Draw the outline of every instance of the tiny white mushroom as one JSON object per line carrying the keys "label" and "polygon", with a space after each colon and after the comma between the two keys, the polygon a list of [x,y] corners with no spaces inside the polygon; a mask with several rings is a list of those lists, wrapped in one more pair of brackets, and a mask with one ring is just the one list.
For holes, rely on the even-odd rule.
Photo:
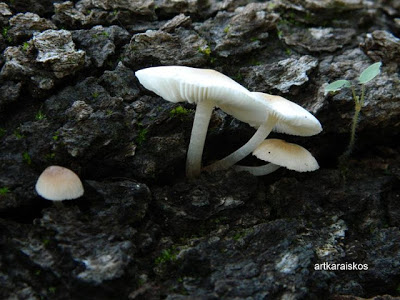
{"label": "tiny white mushroom", "polygon": [[[323,130],[320,123],[313,115],[303,108],[295,103],[288,100],[280,96],[268,95],[270,94],[256,92],[252,92],[252,94],[256,99],[261,100],[264,104],[267,112],[267,116],[260,117],[259,114],[254,114],[254,117],[249,124],[254,127],[258,128],[256,132],[250,140],[244,145],[233,153],[205,168],[205,169],[210,171],[221,170],[229,168],[255,150],[260,143],[267,138],[270,132],[274,129],[275,131],[292,135],[303,136],[309,136],[317,134]],[[261,110],[261,112],[265,112],[265,110]],[[228,109],[227,113],[230,113]]]}
{"label": "tiny white mushroom", "polygon": [[50,166],[44,170],[38,179],[35,188],[37,193],[42,197],[48,200],[55,201],[70,200],[78,198],[82,196],[84,192],[84,187],[83,189],[82,183],[78,176],[72,171],[66,168],[59,166]]}
{"label": "tiny white mushroom", "polygon": [[266,115],[265,106],[260,99],[255,98],[248,90],[227,76],[214,70],[193,68],[182,66],[161,66],[159,67],[153,67],[140,70],[135,73],[142,85],[168,101],[173,102],[181,102],[185,101],[197,104],[193,126],[187,154],[186,173],[189,178],[195,177],[199,175],[201,170],[201,160],[208,127],[212,112],[215,107],[219,107],[241,121],[250,122],[254,119],[265,119]]}
{"label": "tiny white mushroom", "polygon": [[298,172],[305,172],[317,170],[319,167],[318,163],[309,151],[302,147],[296,144],[290,143],[280,139],[268,139],[263,142],[253,151],[253,155],[262,160],[270,162],[271,163],[258,167],[236,166],[235,169],[239,171],[246,171],[256,176],[261,176],[269,174],[276,170],[282,166],[288,169],[297,171]]}

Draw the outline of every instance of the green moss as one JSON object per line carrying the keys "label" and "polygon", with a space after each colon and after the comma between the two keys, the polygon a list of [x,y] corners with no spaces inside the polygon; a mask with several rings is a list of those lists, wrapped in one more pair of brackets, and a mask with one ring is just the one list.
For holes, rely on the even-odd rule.
{"label": "green moss", "polygon": [[14,134],[14,135],[17,139],[21,139],[25,137],[25,136],[21,134],[18,130],[15,130],[13,134]]}
{"label": "green moss", "polygon": [[59,133],[57,130],[52,137],[53,141],[57,141],[59,138]]}
{"label": "green moss", "polygon": [[92,95],[92,96],[94,99],[98,98],[99,94],[100,96],[99,92],[95,91],[97,92],[93,92]]}
{"label": "green moss", "polygon": [[199,47],[198,51],[204,55],[208,57],[210,57],[211,53],[211,48],[207,45],[208,46]]}
{"label": "green moss", "polygon": [[23,51],[27,52],[26,51],[29,49],[29,43],[28,42],[24,42],[22,47]]}
{"label": "green moss", "polygon": [[170,248],[172,249],[166,249],[162,250],[160,255],[155,259],[155,263],[156,265],[160,265],[165,264],[169,262],[176,261],[177,257],[176,256],[176,249],[174,248]]}
{"label": "green moss", "polygon": [[4,136],[5,136],[5,135],[7,131],[6,129],[2,128],[0,128],[0,138]]}
{"label": "green moss", "polygon": [[241,81],[243,80],[243,76],[240,72],[235,76],[234,77],[235,80],[240,82]]}
{"label": "green moss", "polygon": [[5,195],[9,193],[10,191],[8,187],[1,187],[0,190],[0,195]]}
{"label": "green moss", "polygon": [[296,18],[296,14],[293,12],[291,12],[287,14],[278,22],[278,26],[282,25],[295,26],[303,26]]}
{"label": "green moss", "polygon": [[26,152],[22,153],[22,155],[23,161],[29,165],[31,165],[32,161],[30,156],[28,152]]}
{"label": "green moss", "polygon": [[35,120],[39,121],[45,119],[46,117],[46,115],[41,111],[43,110],[39,110],[36,114],[35,116]]}
{"label": "green moss", "polygon": [[244,233],[242,232],[236,232],[234,236],[233,237],[234,240],[237,241],[241,239],[243,236],[244,238]]}
{"label": "green moss", "polygon": [[9,28],[10,27],[6,26],[2,28],[2,35],[5,40],[10,43],[12,42],[12,38],[9,35],[8,30],[9,32]]}
{"label": "green moss", "polygon": [[49,153],[45,155],[45,159],[48,160],[53,160],[55,158],[56,154],[52,152],[53,153]]}
{"label": "green moss", "polygon": [[254,59],[253,58],[250,62],[250,65],[255,66],[257,66],[262,64],[262,62]]}
{"label": "green moss", "polygon": [[309,12],[307,12],[304,18],[306,21],[311,22],[313,19],[313,14],[312,14]]}
{"label": "green moss", "polygon": [[177,117],[181,118],[181,119],[189,114],[193,110],[189,110],[181,106],[178,106],[176,107],[170,111],[170,116],[173,118]]}
{"label": "green moss", "polygon": [[236,232],[235,233],[233,237],[232,238],[233,240],[238,241],[248,235],[252,233],[255,230],[252,228],[248,228],[250,229],[240,229]]}
{"label": "green moss", "polygon": [[213,220],[213,221],[216,225],[220,224],[224,224],[228,222],[229,220],[229,218],[227,217],[219,217]]}
{"label": "green moss", "polygon": [[143,143],[146,139],[147,133],[148,133],[148,129],[144,128],[140,128],[137,136],[135,141],[138,146],[139,144],[139,146],[143,144]]}
{"label": "green moss", "polygon": [[108,32],[104,31],[100,33],[96,33],[91,36],[93,37],[91,38],[96,39],[100,37],[109,37],[110,35]]}

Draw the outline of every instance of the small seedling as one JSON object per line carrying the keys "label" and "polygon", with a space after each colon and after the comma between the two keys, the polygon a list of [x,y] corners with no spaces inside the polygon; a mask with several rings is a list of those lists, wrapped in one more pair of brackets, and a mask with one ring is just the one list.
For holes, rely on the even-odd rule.
{"label": "small seedling", "polygon": [[361,86],[361,96],[356,95],[355,86],[350,81],[346,80],[338,80],[331,83],[325,87],[325,92],[336,92],[344,88],[351,88],[352,94],[355,104],[355,110],[352,121],[350,136],[350,140],[346,151],[342,155],[339,160],[343,162],[346,158],[348,158],[353,150],[355,142],[355,134],[358,122],[360,112],[364,102],[365,98],[365,84],[373,79],[380,74],[380,68],[382,64],[381,61],[373,64],[368,67],[362,72],[358,78],[358,82]]}

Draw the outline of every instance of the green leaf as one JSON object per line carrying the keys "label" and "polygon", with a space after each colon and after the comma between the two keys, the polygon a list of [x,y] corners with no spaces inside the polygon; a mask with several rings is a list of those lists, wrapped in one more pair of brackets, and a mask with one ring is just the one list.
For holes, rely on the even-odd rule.
{"label": "green leaf", "polygon": [[334,92],[339,90],[345,87],[350,87],[351,85],[351,83],[349,81],[345,80],[338,80],[331,83],[327,86],[325,88],[325,92]]}
{"label": "green leaf", "polygon": [[381,62],[378,62],[373,64],[368,67],[360,74],[359,78],[359,82],[360,84],[364,84],[368,82],[374,78],[379,74],[380,74],[380,68],[382,64]]}

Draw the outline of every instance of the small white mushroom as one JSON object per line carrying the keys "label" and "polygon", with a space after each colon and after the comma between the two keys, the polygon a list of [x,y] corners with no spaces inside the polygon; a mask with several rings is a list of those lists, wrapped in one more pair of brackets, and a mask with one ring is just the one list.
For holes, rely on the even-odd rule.
{"label": "small white mushroom", "polygon": [[[321,123],[309,112],[297,104],[279,96],[270,95],[265,93],[252,92],[253,97],[263,102],[268,115],[260,118],[259,114],[254,114],[253,118],[249,124],[254,127],[258,128],[256,132],[250,140],[244,145],[233,153],[205,168],[206,170],[211,171],[227,169],[244,158],[253,151],[264,141],[272,130],[283,133],[300,136],[309,136],[317,134],[322,131]],[[265,110],[260,111],[265,113]],[[227,113],[230,113],[228,109]]]}
{"label": "small white mushroom", "polygon": [[168,101],[173,102],[186,102],[197,104],[191,136],[187,154],[186,173],[189,178],[199,176],[201,169],[201,160],[208,127],[212,112],[215,107],[219,107],[241,121],[253,123],[252,119],[265,119],[266,115],[265,106],[260,99],[256,98],[245,88],[230,78],[214,70],[206,69],[202,69],[180,66],[162,66],[158,67],[153,67],[140,70],[135,73],[142,85]]}
{"label": "small white mushroom", "polygon": [[35,188],[37,193],[42,197],[48,200],[55,201],[70,200],[78,198],[82,196],[84,192],[84,187],[83,189],[82,183],[78,176],[72,171],[66,168],[59,166],[50,166],[44,170],[38,179]]}
{"label": "small white mushroom", "polygon": [[253,155],[262,160],[270,162],[271,163],[258,167],[236,166],[235,169],[239,171],[246,171],[256,176],[261,176],[269,174],[276,170],[281,166],[291,170],[294,170],[298,172],[305,172],[317,170],[319,167],[318,163],[309,151],[302,147],[296,144],[286,142],[286,141],[278,139],[268,139],[263,142],[253,151]]}

